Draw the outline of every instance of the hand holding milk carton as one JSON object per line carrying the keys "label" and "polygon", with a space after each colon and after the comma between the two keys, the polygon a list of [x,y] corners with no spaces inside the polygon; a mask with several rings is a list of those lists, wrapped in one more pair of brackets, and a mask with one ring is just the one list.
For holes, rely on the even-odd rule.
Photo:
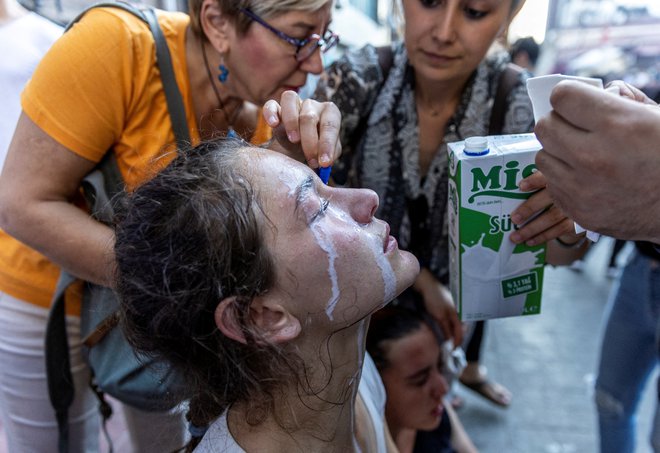
{"label": "hand holding milk carton", "polygon": [[533,134],[473,137],[461,142],[449,143],[449,198],[448,211],[450,266],[450,288],[461,320],[467,321],[536,314],[540,313],[545,251],[545,245],[529,246],[523,244],[515,245],[509,238],[516,227],[511,220],[511,212],[533,193],[520,191],[518,185],[521,180],[532,174],[535,168],[534,159],[541,146]]}
{"label": "hand holding milk carton", "polygon": [[[527,80],[527,85],[528,93],[532,103],[535,122],[552,111],[552,107],[550,101],[550,96],[553,89],[557,84],[563,80],[572,80],[577,81],[591,85],[597,88],[603,89],[603,84],[601,79],[595,78],[571,76],[560,74],[549,75],[534,77]],[[600,236],[599,234],[585,229],[576,223],[574,224],[575,232],[578,234],[586,231],[586,235],[589,240],[596,242]]]}
{"label": "hand holding milk carton", "polygon": [[[542,147],[533,134],[503,135],[502,136],[472,137],[464,141],[448,144],[450,178],[448,210],[450,267],[450,288],[461,320],[469,321],[540,313],[545,255],[545,245],[530,246],[512,243],[508,236],[516,229],[510,218],[512,212],[533,193],[520,192],[517,184],[535,170],[535,155]],[[556,74],[528,79],[527,85],[536,120],[551,111],[550,94],[556,84],[567,79],[582,81],[602,88],[601,80]]]}

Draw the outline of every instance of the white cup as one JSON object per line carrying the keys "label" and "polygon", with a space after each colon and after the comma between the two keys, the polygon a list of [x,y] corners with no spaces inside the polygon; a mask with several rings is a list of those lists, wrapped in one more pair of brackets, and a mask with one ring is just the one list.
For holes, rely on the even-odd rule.
{"label": "white cup", "polygon": [[[528,94],[531,100],[532,104],[535,122],[544,116],[551,112],[550,96],[553,89],[561,80],[574,80],[589,84],[597,88],[603,89],[603,84],[601,79],[595,78],[582,77],[559,74],[553,74],[529,78],[527,81]],[[584,229],[574,221],[574,227],[577,234],[587,231],[587,238],[594,242],[598,241],[600,234]]]}
{"label": "white cup", "polygon": [[562,80],[574,80],[589,84],[598,88],[603,89],[603,84],[601,79],[595,78],[582,77],[559,74],[548,75],[530,78],[527,81],[527,85],[528,93],[532,103],[535,123],[542,117],[548,114],[552,109],[550,102],[550,95],[554,87]]}

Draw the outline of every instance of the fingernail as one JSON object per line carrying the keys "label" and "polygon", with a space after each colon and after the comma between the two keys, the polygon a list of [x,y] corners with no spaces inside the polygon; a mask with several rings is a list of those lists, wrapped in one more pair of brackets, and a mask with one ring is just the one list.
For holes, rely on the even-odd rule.
{"label": "fingernail", "polygon": [[290,141],[293,143],[297,143],[299,141],[300,137],[297,131],[291,131],[286,133],[289,140]]}
{"label": "fingernail", "polygon": [[320,157],[320,165],[323,167],[327,167],[331,162],[331,161],[330,157],[326,154],[322,154]]}
{"label": "fingernail", "polygon": [[308,166],[311,168],[318,168],[319,166],[318,161],[315,159],[310,159],[308,162]]}
{"label": "fingernail", "polygon": [[522,217],[521,215],[516,213],[517,214],[512,214],[511,219],[514,224],[518,225],[522,223],[523,221]]}
{"label": "fingernail", "polygon": [[510,235],[510,240],[515,243],[517,244],[520,243],[521,239],[521,237],[519,233],[515,232]]}
{"label": "fingernail", "polygon": [[527,191],[529,187],[529,183],[527,181],[523,180],[519,183],[519,189],[522,191]]}
{"label": "fingernail", "polygon": [[267,118],[267,122],[269,125],[269,126],[273,127],[277,125],[277,116],[273,114],[269,114]]}

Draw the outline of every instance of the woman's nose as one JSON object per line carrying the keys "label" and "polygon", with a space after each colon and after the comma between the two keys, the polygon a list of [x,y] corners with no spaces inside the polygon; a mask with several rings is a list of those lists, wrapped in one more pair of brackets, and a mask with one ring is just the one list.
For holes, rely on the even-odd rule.
{"label": "woman's nose", "polygon": [[432,377],[433,380],[432,395],[433,398],[441,399],[447,394],[449,390],[449,386],[447,381],[443,375],[439,371],[435,371]]}
{"label": "woman's nose", "polygon": [[456,36],[456,29],[458,18],[457,13],[459,12],[457,2],[448,2],[442,9],[435,26],[432,31],[432,36],[441,42],[451,42],[455,40]]}
{"label": "woman's nose", "polygon": [[352,218],[359,223],[364,224],[370,223],[373,219],[379,204],[379,200],[378,196],[374,191],[367,189],[348,189],[347,193],[349,209]]}
{"label": "woman's nose", "polygon": [[300,62],[299,68],[303,71],[317,75],[322,73],[324,68],[323,64],[322,53],[319,48],[306,59]]}

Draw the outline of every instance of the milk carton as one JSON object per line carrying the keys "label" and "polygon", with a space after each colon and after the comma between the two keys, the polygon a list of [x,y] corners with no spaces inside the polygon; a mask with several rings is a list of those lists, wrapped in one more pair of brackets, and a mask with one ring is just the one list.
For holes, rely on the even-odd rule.
{"label": "milk carton", "polygon": [[448,143],[450,179],[448,213],[450,264],[450,288],[461,319],[465,321],[536,314],[540,313],[545,251],[545,245],[534,246],[514,245],[508,237],[515,229],[510,217],[512,211],[532,194],[520,192],[517,184],[535,170],[534,157],[542,147],[533,134],[471,137],[464,142]]}

